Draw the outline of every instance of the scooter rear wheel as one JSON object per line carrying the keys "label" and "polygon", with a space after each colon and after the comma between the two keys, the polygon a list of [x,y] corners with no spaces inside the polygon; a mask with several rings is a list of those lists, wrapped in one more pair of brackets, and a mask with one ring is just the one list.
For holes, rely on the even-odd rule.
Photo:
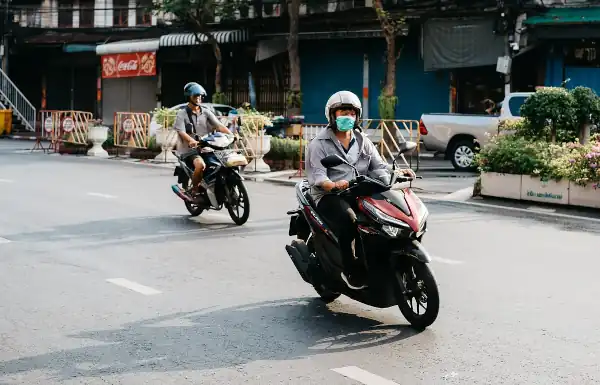
{"label": "scooter rear wheel", "polygon": [[313,286],[315,290],[319,295],[321,300],[327,304],[333,302],[342,294],[334,292],[325,287],[324,285],[320,284],[313,284]]}
{"label": "scooter rear wheel", "polygon": [[407,261],[399,266],[395,273],[397,284],[397,296],[399,308],[403,315],[414,328],[422,330],[433,324],[438,315],[440,302],[437,284],[433,273],[427,264],[418,261],[409,256]]}

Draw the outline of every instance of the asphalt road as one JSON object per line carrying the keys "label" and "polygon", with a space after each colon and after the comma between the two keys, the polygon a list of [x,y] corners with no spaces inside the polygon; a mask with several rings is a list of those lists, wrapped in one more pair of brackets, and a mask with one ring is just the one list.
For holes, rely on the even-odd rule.
{"label": "asphalt road", "polygon": [[173,179],[169,170],[82,158],[14,153],[15,144],[0,142],[0,384],[363,384],[372,385],[490,384],[596,384],[600,382],[599,283],[597,276],[600,264],[595,252],[600,236],[600,226],[581,222],[540,222],[531,217],[513,217],[505,213],[430,202],[431,221],[425,244],[435,257],[433,265],[440,287],[442,305],[438,321],[423,333],[412,332],[396,307],[379,311],[343,298],[326,307],[299,277],[283,249],[288,239],[286,211],[296,205],[291,187],[248,182],[252,206],[251,221],[239,228],[223,213],[210,213],[191,220],[181,202],[169,189]]}

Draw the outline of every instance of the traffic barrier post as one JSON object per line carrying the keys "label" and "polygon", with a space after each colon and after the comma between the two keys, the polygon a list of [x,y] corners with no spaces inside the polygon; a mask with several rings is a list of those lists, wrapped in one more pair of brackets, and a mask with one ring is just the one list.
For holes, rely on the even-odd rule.
{"label": "traffic barrier post", "polygon": [[69,110],[55,111],[55,121],[56,125],[54,127],[55,132],[58,131],[57,140],[59,146],[63,143],[67,143],[79,145],[88,145],[88,133],[90,120],[93,120],[93,114],[89,112]]}
{"label": "traffic barrier post", "polygon": [[151,119],[149,113],[121,112],[115,112],[114,117],[113,139],[117,152],[116,157],[119,157],[118,148],[129,148],[146,149],[149,145],[149,128]]}
{"label": "traffic barrier post", "polygon": [[[58,128],[59,124],[57,120],[59,111],[55,110],[39,110],[40,118],[38,121],[40,122],[39,131],[37,126],[36,129],[36,141],[34,146],[30,151],[41,150],[46,153],[52,150],[55,152],[58,151]],[[49,147],[45,147],[43,143],[45,141],[50,141]]]}

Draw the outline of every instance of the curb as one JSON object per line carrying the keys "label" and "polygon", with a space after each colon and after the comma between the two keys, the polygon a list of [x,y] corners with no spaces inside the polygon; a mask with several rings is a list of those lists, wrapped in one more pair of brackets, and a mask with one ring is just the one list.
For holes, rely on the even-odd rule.
{"label": "curb", "polygon": [[600,223],[600,219],[591,217],[559,213],[551,212],[545,212],[541,211],[515,207],[485,203],[462,201],[434,198],[429,197],[422,200],[431,200],[442,204],[446,203],[450,206],[455,205],[459,205],[482,208],[492,209],[505,212],[508,211],[515,213],[527,214],[527,216],[548,219],[584,220],[596,223]]}
{"label": "curb", "polygon": [[[0,139],[20,140],[25,140],[34,141],[38,139],[34,136],[30,136],[10,135],[2,135],[4,136],[0,136]],[[43,138],[42,141],[45,141]]]}

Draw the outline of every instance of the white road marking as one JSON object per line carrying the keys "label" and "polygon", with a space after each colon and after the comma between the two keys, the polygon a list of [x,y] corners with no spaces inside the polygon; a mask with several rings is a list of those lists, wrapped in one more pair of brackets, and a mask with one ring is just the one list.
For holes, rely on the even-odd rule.
{"label": "white road marking", "polygon": [[366,385],[400,385],[395,382],[386,379],[359,368],[355,366],[349,366],[345,367],[332,369],[331,370],[337,373]]}
{"label": "white road marking", "polygon": [[11,241],[5,238],[0,237],[0,244],[10,243]]}
{"label": "white road marking", "polygon": [[433,256],[431,257],[432,261],[441,263],[457,265],[455,264],[462,264],[465,262],[463,261],[456,260],[443,258],[441,257]]}
{"label": "white road marking", "polygon": [[145,295],[151,295],[160,294],[161,292],[157,290],[147,286],[142,285],[138,283],[122,278],[112,278],[105,281],[128,289],[139,293]]}
{"label": "white road marking", "polygon": [[14,181],[9,179],[0,179],[0,183],[14,183]]}
{"label": "white road marking", "polygon": [[86,194],[90,196],[92,196],[105,198],[109,199],[113,199],[117,197],[112,195],[99,193],[90,192]]}

